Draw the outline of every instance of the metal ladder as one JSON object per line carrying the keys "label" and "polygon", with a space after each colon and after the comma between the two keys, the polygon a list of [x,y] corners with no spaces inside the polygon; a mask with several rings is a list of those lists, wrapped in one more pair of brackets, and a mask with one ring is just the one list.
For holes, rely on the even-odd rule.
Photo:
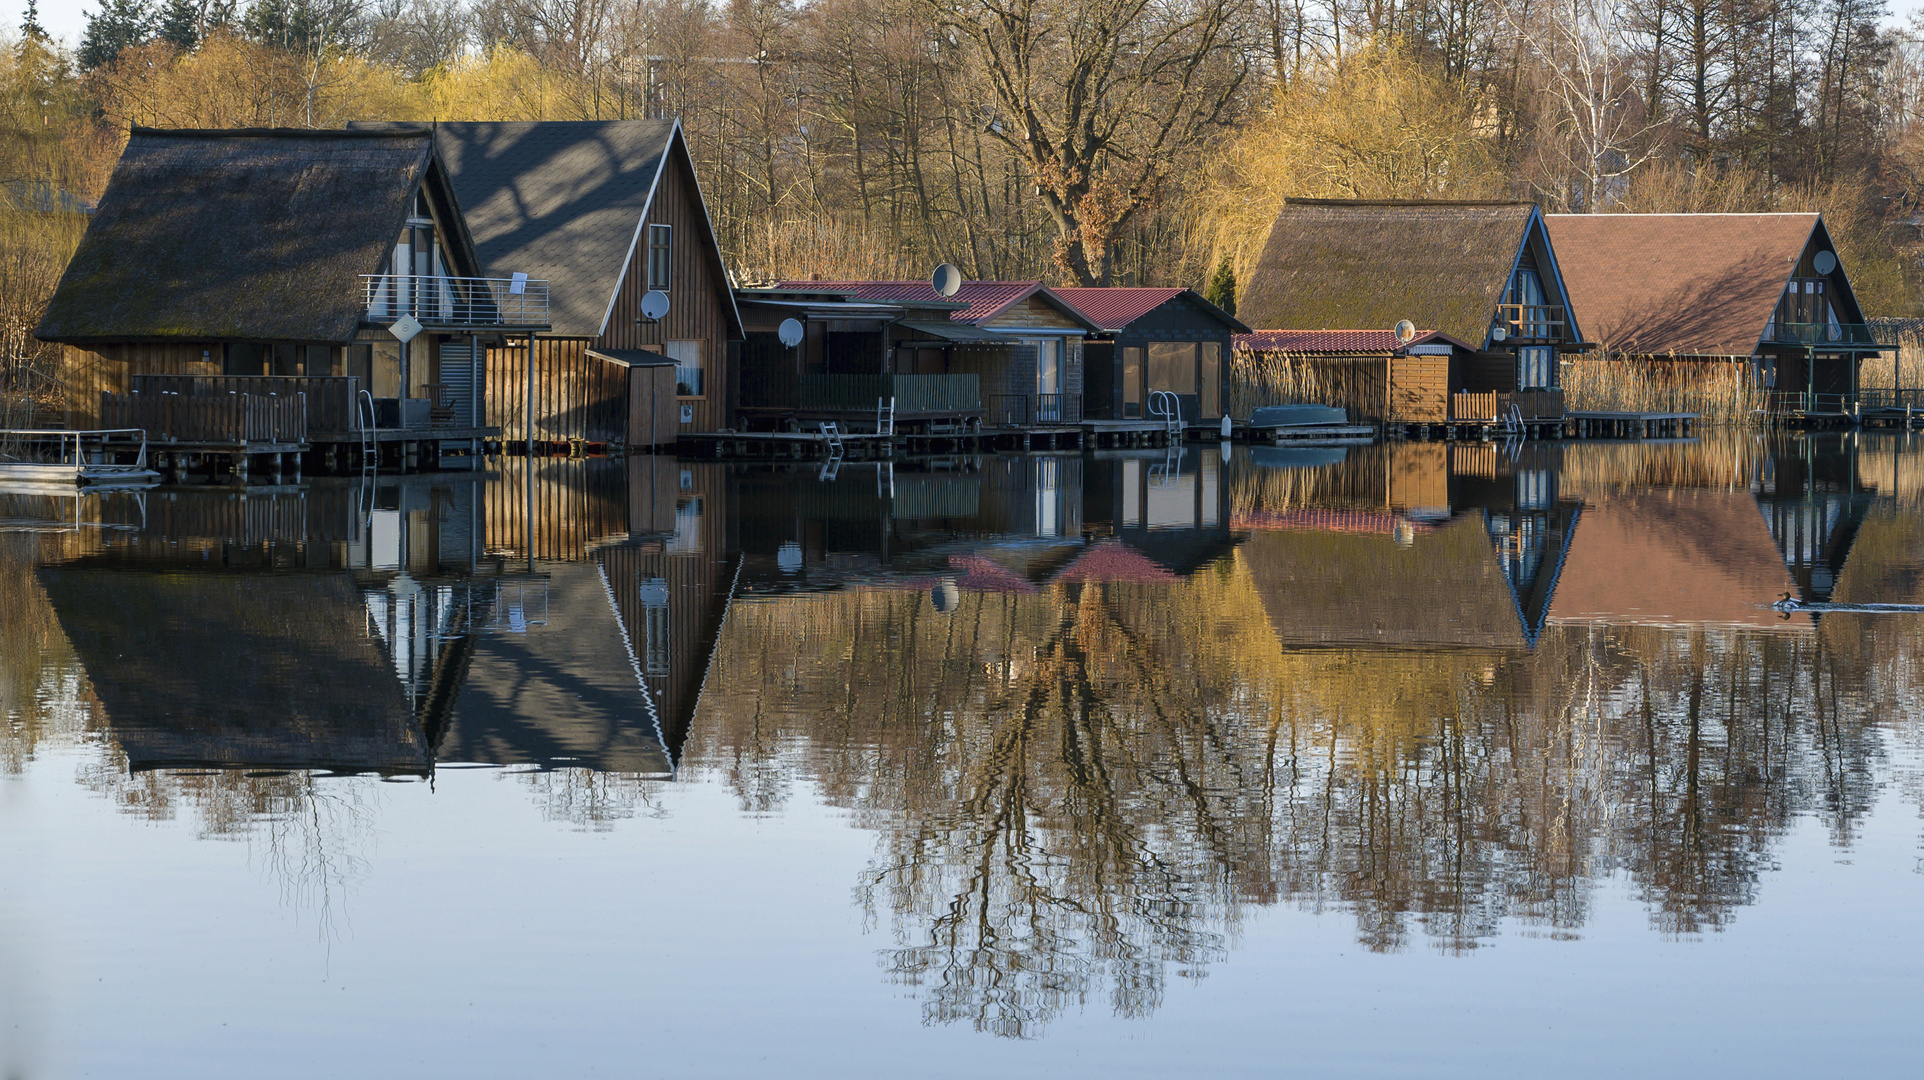
{"label": "metal ladder", "polygon": [[820,425],[820,431],[827,444],[829,459],[838,461],[845,456],[845,448],[839,429],[839,423],[832,421],[823,421]]}
{"label": "metal ladder", "polygon": [[364,528],[370,524],[375,501],[374,491],[378,473],[378,444],[375,437],[376,423],[375,403],[369,391],[362,388],[358,393],[355,412],[361,452],[360,469],[362,493],[366,500],[366,510],[360,514]]}
{"label": "metal ladder", "polygon": [[891,461],[877,462],[877,497],[893,500],[895,495],[894,463]]}
{"label": "metal ladder", "polygon": [[1151,391],[1149,403],[1150,416],[1164,417],[1166,430],[1172,438],[1178,438],[1182,431],[1182,424],[1180,408],[1180,399],[1172,392],[1164,390]]}
{"label": "metal ladder", "polygon": [[895,433],[895,418],[896,398],[890,397],[886,399],[878,398],[877,411],[877,434],[885,437],[892,437]]}

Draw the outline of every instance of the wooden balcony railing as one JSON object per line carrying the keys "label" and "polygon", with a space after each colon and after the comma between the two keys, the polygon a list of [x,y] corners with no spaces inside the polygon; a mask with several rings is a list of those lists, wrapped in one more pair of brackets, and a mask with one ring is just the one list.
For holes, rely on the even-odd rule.
{"label": "wooden balcony railing", "polygon": [[1556,305],[1500,304],[1497,308],[1497,319],[1505,325],[1509,342],[1553,341],[1562,339],[1568,321],[1565,307]]}
{"label": "wooden balcony railing", "polygon": [[429,275],[363,275],[363,317],[370,322],[388,324],[409,314],[425,325],[510,327],[544,329],[549,327],[549,282],[521,277],[506,279],[445,277]]}
{"label": "wooden balcony railing", "polygon": [[194,396],[171,393],[103,393],[101,416],[108,427],[145,429],[150,443],[207,443],[227,445],[246,443],[302,444],[307,440],[306,398],[302,396],[261,396],[235,393],[222,395]]}
{"label": "wooden balcony railing", "polygon": [[1521,391],[1465,392],[1452,395],[1449,418],[1453,421],[1498,421],[1508,415],[1512,404],[1517,407],[1525,421],[1561,420],[1565,414],[1564,390],[1559,389]]}

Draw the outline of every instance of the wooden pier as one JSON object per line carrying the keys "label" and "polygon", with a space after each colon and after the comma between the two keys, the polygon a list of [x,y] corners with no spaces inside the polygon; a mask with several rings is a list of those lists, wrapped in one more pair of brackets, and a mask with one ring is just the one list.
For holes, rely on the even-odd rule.
{"label": "wooden pier", "polygon": [[1580,438],[1620,438],[1635,439],[1687,437],[1698,418],[1697,414],[1666,412],[1621,412],[1581,411],[1568,413],[1566,423],[1574,436]]}

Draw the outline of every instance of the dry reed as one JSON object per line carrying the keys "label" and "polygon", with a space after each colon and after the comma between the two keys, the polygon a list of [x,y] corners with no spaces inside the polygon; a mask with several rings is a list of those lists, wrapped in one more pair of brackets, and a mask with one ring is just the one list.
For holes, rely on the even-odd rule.
{"label": "dry reed", "polygon": [[1638,359],[1617,359],[1602,353],[1594,358],[1565,361],[1561,367],[1561,381],[1569,411],[1693,413],[1701,423],[1715,425],[1747,425],[1756,423],[1764,404],[1764,390],[1750,378],[1747,364],[1722,362],[1712,363]]}

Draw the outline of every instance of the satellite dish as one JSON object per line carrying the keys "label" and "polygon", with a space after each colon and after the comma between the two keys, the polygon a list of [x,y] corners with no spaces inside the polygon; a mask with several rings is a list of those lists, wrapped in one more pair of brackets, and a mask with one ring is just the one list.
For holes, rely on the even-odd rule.
{"label": "satellite dish", "polygon": [[1836,269],[1837,263],[1835,254],[1827,250],[1818,252],[1813,259],[1814,270],[1821,275],[1828,275]]}
{"label": "satellite dish", "polygon": [[793,347],[799,344],[804,338],[804,326],[799,320],[792,318],[787,318],[779,326],[777,331],[779,340],[784,346]]}
{"label": "satellite dish", "polygon": [[936,268],[931,279],[931,284],[938,295],[945,298],[952,298],[958,293],[963,282],[962,272],[955,265],[945,262]]}
{"label": "satellite dish", "polygon": [[1413,321],[1406,319],[1398,322],[1394,329],[1397,340],[1403,345],[1407,346],[1414,341],[1417,331]]}
{"label": "satellite dish", "polygon": [[658,321],[670,311],[670,301],[667,293],[660,290],[649,290],[641,299],[641,313],[644,319],[651,321]]}
{"label": "satellite dish", "polygon": [[931,590],[931,600],[937,613],[946,614],[953,612],[960,604],[961,594],[957,582],[952,578],[944,577]]}

